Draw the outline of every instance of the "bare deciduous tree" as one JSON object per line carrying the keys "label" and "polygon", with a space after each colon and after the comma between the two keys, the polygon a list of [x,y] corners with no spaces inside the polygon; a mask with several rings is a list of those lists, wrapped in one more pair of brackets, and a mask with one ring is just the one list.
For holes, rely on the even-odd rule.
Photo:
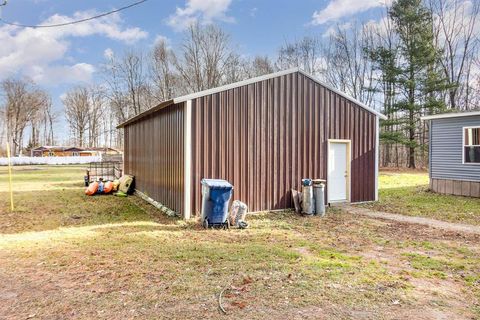
{"label": "bare deciduous tree", "polygon": [[[39,115],[48,103],[49,99],[48,95],[37,87],[32,81],[17,79],[6,79],[1,83],[4,103],[3,102],[4,111],[3,113],[6,125],[6,133],[7,139],[11,144],[11,154],[17,154],[23,150],[25,129],[30,125],[36,122]],[[32,129],[34,135],[36,129]]]}
{"label": "bare deciduous tree", "polygon": [[480,21],[480,2],[476,1],[456,0],[429,0],[430,9],[434,19],[434,29],[436,45],[442,52],[442,56],[440,60],[443,72],[448,81],[449,87],[446,93],[449,107],[453,109],[459,108],[467,110],[471,108],[470,95],[471,90],[470,85],[470,79],[472,67],[475,58],[479,53],[478,47],[479,43]]}
{"label": "bare deciduous tree", "polygon": [[277,62],[276,63],[278,69],[287,69],[295,67],[299,67],[306,72],[318,76],[322,70],[322,44],[319,38],[306,36],[302,39],[291,43],[286,43],[279,49]]}
{"label": "bare deciduous tree", "polygon": [[44,136],[43,138],[44,144],[49,145],[54,145],[55,143],[55,138],[53,126],[55,122],[56,122],[58,118],[58,113],[54,112],[51,99],[48,99],[47,103],[43,111],[42,121],[44,125]]}
{"label": "bare deciduous tree", "polygon": [[146,64],[144,55],[140,52],[130,51],[126,51],[122,57],[111,56],[105,67],[106,78],[109,94],[108,96],[113,107],[116,108],[116,112],[120,122],[124,121],[130,117],[138,114],[152,106],[153,102],[150,86],[148,79],[148,74],[146,70]]}
{"label": "bare deciduous tree", "polygon": [[51,99],[45,91],[39,90],[36,93],[36,99],[39,104],[37,106],[38,109],[32,114],[32,118],[30,120],[31,133],[29,141],[27,148],[31,148],[35,147],[39,145],[43,142],[43,137],[41,133],[42,129],[46,132],[51,128],[45,126],[45,124],[48,120],[45,116],[47,115],[46,111],[51,108]]}
{"label": "bare deciduous tree", "polygon": [[197,23],[191,25],[186,33],[184,41],[180,49],[180,54],[175,60],[175,66],[180,75],[184,85],[184,91],[191,92],[196,92],[222,85],[226,82],[226,72],[233,64],[237,62],[237,56],[230,47],[230,43],[229,36],[221,29],[214,25],[208,25],[204,26]]}
{"label": "bare deciduous tree", "polygon": [[126,95],[129,103],[134,115],[138,114],[150,107],[149,86],[145,69],[144,57],[142,53],[131,51],[125,53],[121,61],[117,66],[119,68],[121,80],[123,81],[126,86]]}
{"label": "bare deciduous tree", "polygon": [[92,87],[88,89],[89,99],[88,130],[88,145],[91,147],[98,147],[100,139],[102,124],[106,119],[102,118],[105,112],[105,105],[106,107],[103,91],[98,87]]}
{"label": "bare deciduous tree", "polygon": [[65,107],[65,115],[76,145],[80,147],[84,146],[87,133],[89,129],[90,111],[91,109],[89,101],[89,93],[87,87],[76,87],[67,92],[63,100],[63,103]]}
{"label": "bare deciduous tree", "polygon": [[365,25],[358,27],[355,25],[349,28],[343,28],[338,26],[329,39],[329,46],[326,50],[325,55],[326,62],[325,70],[323,74],[326,81],[335,87],[347,93],[367,105],[372,105],[373,101],[376,84],[374,80],[374,69],[371,61],[368,55],[368,48],[372,47],[373,43],[373,36],[371,28]]}
{"label": "bare deciduous tree", "polygon": [[153,93],[157,101],[160,102],[171,99],[177,94],[179,86],[178,75],[176,72],[174,65],[175,60],[175,56],[171,49],[169,49],[165,40],[159,40],[153,48],[151,59],[152,58],[151,76],[154,89]]}
{"label": "bare deciduous tree", "polygon": [[276,69],[274,64],[268,56],[256,56],[247,64],[246,71],[246,77],[249,78],[263,75],[275,72]]}

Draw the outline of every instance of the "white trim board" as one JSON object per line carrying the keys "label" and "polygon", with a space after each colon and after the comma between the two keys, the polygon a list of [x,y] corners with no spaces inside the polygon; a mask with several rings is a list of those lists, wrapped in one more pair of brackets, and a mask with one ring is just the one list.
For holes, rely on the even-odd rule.
{"label": "white trim board", "polygon": [[421,120],[426,120],[443,119],[448,118],[463,117],[474,116],[478,116],[480,115],[480,111],[475,111],[473,112],[451,113],[447,113],[434,115],[430,115],[421,117]]}
{"label": "white trim board", "polygon": [[380,149],[379,151],[380,145],[379,140],[380,130],[379,121],[379,117],[377,117],[376,120],[376,131],[375,152],[375,201],[378,201],[379,197],[378,187],[379,181],[379,161]]}
{"label": "white trim board", "polygon": [[188,99],[184,105],[185,109],[184,122],[184,197],[183,216],[185,220],[190,219],[191,215],[191,166],[192,134],[191,130],[192,116],[192,101]]}
{"label": "white trim board", "polygon": [[[465,126],[463,127],[462,128],[462,164],[468,166],[479,166],[480,164],[480,163],[474,162],[465,162],[465,129],[475,129],[480,128],[480,126]],[[478,146],[474,145],[472,145],[476,147]]]}
{"label": "white trim board", "polygon": [[370,107],[369,107],[356,99],[337,89],[321,81],[317,78],[299,69],[297,71],[303,75],[309,78],[313,81],[334,92],[351,101],[370,112],[374,114],[378,117],[383,120],[387,120],[387,116],[386,116],[374,109]]}
{"label": "white trim board", "polygon": [[193,93],[178,97],[173,99],[173,103],[180,103],[189,100],[220,92],[251,84],[262,81],[281,76],[293,73],[299,71],[298,67],[285,70],[252,78],[247,79],[233,83],[213,88]]}

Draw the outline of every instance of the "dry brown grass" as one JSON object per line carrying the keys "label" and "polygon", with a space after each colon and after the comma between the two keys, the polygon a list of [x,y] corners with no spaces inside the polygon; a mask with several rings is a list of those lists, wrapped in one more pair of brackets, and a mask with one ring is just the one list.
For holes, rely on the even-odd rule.
{"label": "dry brown grass", "polygon": [[[480,246],[478,237],[449,233],[418,226],[368,219],[330,210],[326,218],[303,218],[291,213],[266,214],[250,217],[251,228],[246,230],[204,230],[196,223],[167,218],[136,198],[119,199],[114,197],[85,198],[81,189],[26,194],[21,202],[24,209],[19,215],[6,212],[7,193],[0,193],[1,212],[0,259],[0,319],[120,319],[198,319],[202,318],[295,319],[319,318],[330,319],[432,319],[441,318],[472,319],[479,315]],[[224,295],[226,316],[218,310],[218,295],[225,287],[229,288]],[[73,212],[77,218],[68,218]],[[72,176],[80,173],[73,170]]]}

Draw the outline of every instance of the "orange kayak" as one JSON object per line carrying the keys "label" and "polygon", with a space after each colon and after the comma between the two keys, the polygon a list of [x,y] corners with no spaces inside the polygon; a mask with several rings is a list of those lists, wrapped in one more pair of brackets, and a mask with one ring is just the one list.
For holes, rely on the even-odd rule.
{"label": "orange kayak", "polygon": [[111,181],[107,181],[106,183],[105,181],[104,188],[104,193],[106,194],[110,193],[113,189],[113,182]]}
{"label": "orange kayak", "polygon": [[88,195],[92,196],[93,195],[97,192],[98,188],[98,182],[92,182],[85,191],[85,194]]}

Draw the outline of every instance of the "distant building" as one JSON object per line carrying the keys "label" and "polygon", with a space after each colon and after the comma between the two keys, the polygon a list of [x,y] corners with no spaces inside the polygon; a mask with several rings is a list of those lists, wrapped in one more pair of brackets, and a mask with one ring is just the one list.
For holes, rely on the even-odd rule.
{"label": "distant building", "polygon": [[113,148],[103,147],[93,147],[89,148],[77,147],[53,146],[41,146],[31,150],[31,157],[52,157],[75,156],[91,156],[114,155],[118,155],[122,153],[120,151]]}

